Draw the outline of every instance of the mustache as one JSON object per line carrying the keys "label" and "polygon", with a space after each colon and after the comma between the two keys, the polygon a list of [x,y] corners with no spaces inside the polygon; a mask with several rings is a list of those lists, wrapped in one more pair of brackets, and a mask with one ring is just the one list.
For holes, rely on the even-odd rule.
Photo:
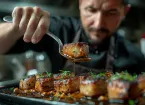
{"label": "mustache", "polygon": [[111,32],[107,29],[105,28],[103,28],[98,29],[91,27],[87,30],[90,32],[97,32],[106,33],[107,34]]}

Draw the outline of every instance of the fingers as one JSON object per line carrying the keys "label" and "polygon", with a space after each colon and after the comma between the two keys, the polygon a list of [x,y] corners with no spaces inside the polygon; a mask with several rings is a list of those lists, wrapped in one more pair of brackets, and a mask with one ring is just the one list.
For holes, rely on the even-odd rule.
{"label": "fingers", "polygon": [[50,21],[49,17],[49,13],[44,11],[45,10],[42,10],[38,7],[15,7],[12,13],[13,18],[13,22],[14,26],[18,29],[20,33],[24,35],[23,39],[24,39],[25,43],[26,42],[38,43],[40,41],[47,31],[49,26]]}
{"label": "fingers", "polygon": [[[28,24],[26,31],[24,35],[24,38],[23,38],[25,42],[30,42],[32,37],[34,33],[41,18],[42,14],[42,10],[40,8],[36,7],[34,7],[34,9],[32,10],[34,10],[32,14],[31,13],[31,17]],[[36,42],[35,41],[35,43],[36,43]]]}
{"label": "fingers", "polygon": [[25,32],[27,28],[28,23],[30,19],[32,12],[33,14],[33,9],[30,7],[25,7],[23,13],[23,15],[20,22],[19,27],[19,28],[22,33],[26,33]]}
{"label": "fingers", "polygon": [[13,21],[14,27],[15,27],[19,28],[19,24],[21,20],[23,13],[23,9],[20,7],[15,7],[12,13]]}
{"label": "fingers", "polygon": [[48,13],[44,12],[45,15],[42,16],[37,27],[37,28],[32,37],[32,41],[31,39],[32,43],[36,43],[40,41],[45,33],[47,32],[49,25],[50,22],[49,15]]}

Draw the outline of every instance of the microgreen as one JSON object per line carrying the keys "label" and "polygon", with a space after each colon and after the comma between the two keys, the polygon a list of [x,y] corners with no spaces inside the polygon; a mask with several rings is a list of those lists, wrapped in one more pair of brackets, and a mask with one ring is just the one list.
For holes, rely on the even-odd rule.
{"label": "microgreen", "polygon": [[128,103],[130,105],[135,105],[135,101],[133,100],[129,100]]}
{"label": "microgreen", "polygon": [[45,70],[46,75],[43,73],[39,73],[40,77],[43,78],[48,77],[49,78],[53,76],[52,73],[50,73],[46,71]]}
{"label": "microgreen", "polygon": [[137,75],[136,74],[132,75],[127,72],[128,71],[124,71],[120,73],[118,73],[118,72],[114,74],[111,78],[111,80],[122,79],[132,81],[136,79],[137,77]]}
{"label": "microgreen", "polygon": [[61,70],[60,71],[62,74],[62,78],[63,78],[68,75],[69,76],[71,76],[71,71]]}
{"label": "microgreen", "polygon": [[97,75],[90,70],[90,73],[92,78],[96,78]]}

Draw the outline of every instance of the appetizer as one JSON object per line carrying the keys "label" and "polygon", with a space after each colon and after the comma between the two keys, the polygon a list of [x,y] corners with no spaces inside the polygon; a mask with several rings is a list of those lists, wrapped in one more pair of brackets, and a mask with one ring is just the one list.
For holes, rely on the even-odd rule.
{"label": "appetizer", "polygon": [[[43,77],[43,75],[38,78],[37,78],[35,85],[35,90],[39,92],[47,92],[53,89],[54,87],[53,80],[54,82],[53,75],[50,73],[46,72],[46,73]],[[38,77],[38,75],[36,76]],[[46,74],[47,74],[47,75],[46,76]]]}
{"label": "appetizer", "polygon": [[80,84],[80,93],[86,96],[90,96],[90,97],[103,95],[107,93],[107,87],[106,89],[107,86],[106,77],[105,73],[100,73],[97,75],[96,75],[92,73],[91,72],[92,75],[84,79],[83,78]]}
{"label": "appetizer", "polygon": [[20,80],[19,87],[16,88],[12,91],[18,96],[31,97],[42,98],[46,98],[46,96],[48,100],[55,100],[56,98],[59,100],[68,100],[69,102],[73,102],[78,100],[80,102],[85,100],[85,103],[89,98],[91,101],[96,100],[95,102],[100,101],[105,101],[103,102],[110,100],[110,102],[114,101],[119,100],[126,102],[130,100],[135,100],[140,98],[145,90],[145,74],[143,73],[137,76],[138,75],[132,75],[127,72],[115,73],[109,72],[93,73],[92,71],[85,73],[77,75],[76,76],[74,72],[68,71],[60,70],[60,73],[56,74],[45,72],[34,75],[32,75]]}
{"label": "appetizer", "polygon": [[145,90],[145,73],[143,73],[139,75],[137,79],[139,86],[139,88],[142,92],[143,94]]}
{"label": "appetizer", "polygon": [[21,79],[19,84],[19,88],[23,90],[34,89],[35,88],[36,76],[34,75],[32,75],[25,78],[26,79]]}
{"label": "appetizer", "polygon": [[128,99],[135,99],[140,96],[140,92],[141,93],[139,88],[138,86],[138,82],[136,80],[136,76],[137,75],[133,76],[126,72],[121,72],[123,73],[117,73],[113,75],[110,79],[107,87],[108,93],[108,98],[111,99],[127,100]]}
{"label": "appetizer", "polygon": [[55,79],[54,84],[54,88],[57,92],[64,93],[70,93],[74,92],[79,91],[80,79],[78,76],[74,76],[74,74],[69,71],[63,71],[65,72],[61,73],[61,78],[59,74],[59,79],[57,79],[59,80]]}

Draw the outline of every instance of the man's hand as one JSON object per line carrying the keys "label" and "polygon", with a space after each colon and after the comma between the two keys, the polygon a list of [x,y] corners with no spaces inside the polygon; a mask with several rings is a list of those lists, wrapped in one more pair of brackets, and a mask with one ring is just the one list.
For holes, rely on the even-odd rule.
{"label": "man's hand", "polygon": [[12,13],[14,28],[19,31],[21,35],[25,35],[24,36],[23,38],[25,42],[30,42],[34,43],[34,44],[39,42],[45,34],[47,32],[50,22],[50,16],[49,12],[47,12],[43,10],[42,10],[38,7],[15,7]]}

